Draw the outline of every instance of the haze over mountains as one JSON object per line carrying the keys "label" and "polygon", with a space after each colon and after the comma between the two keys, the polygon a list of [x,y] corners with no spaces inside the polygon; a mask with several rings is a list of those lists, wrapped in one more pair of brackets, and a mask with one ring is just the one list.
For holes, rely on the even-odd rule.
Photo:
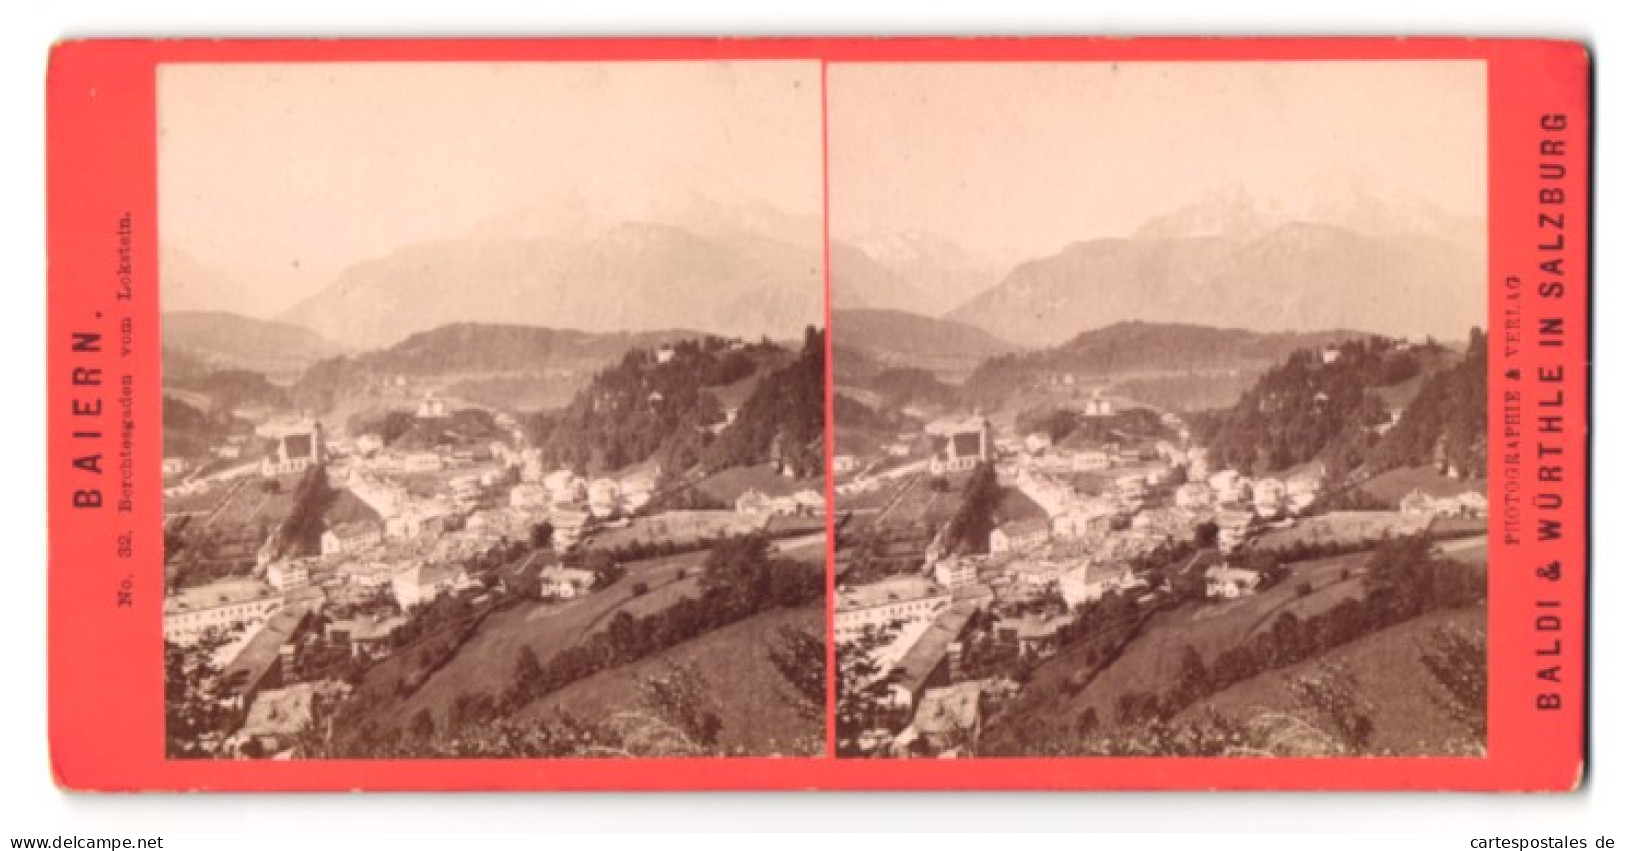
{"label": "haze over mountains", "polygon": [[356,345],[383,346],[414,332],[455,321],[504,322],[595,331],[690,327],[725,334],[790,338],[822,315],[821,273],[817,252],[752,234],[709,239],[672,226],[628,222],[580,244],[546,239],[433,242],[416,244],[347,269],[334,284],[284,313],[281,318]]}
{"label": "haze over mountains", "polygon": [[162,315],[163,348],[166,354],[166,369],[173,364],[168,360],[177,354],[203,367],[218,369],[245,369],[272,375],[287,376],[298,372],[319,360],[346,353],[346,349],[303,327],[285,323],[259,319],[223,311],[179,311],[168,311]]}
{"label": "haze over mountains", "polygon": [[[1483,219],[1450,213],[1420,201],[1379,198],[1352,182],[1326,179],[1310,189],[1294,211],[1260,203],[1241,188],[1220,192],[1146,221],[1125,236],[1080,239],[1047,256],[1028,259],[977,290],[972,282],[996,265],[939,239],[915,238],[902,243],[870,242],[868,249],[838,240],[831,248],[835,307],[886,307],[955,320],[1024,346],[1055,345],[1083,331],[1122,322],[1179,322],[1267,331],[1343,328],[1387,334],[1459,340],[1484,319],[1485,225]],[[881,251],[877,248],[902,244],[914,250]]]}
{"label": "haze over mountains", "polygon": [[[1125,236],[1085,238],[1001,272],[1001,263],[934,235],[903,230],[854,235],[831,244],[833,307],[946,318],[1022,347],[1055,345],[1083,331],[1125,321],[1180,322],[1268,331],[1342,328],[1405,336],[1462,339],[1470,325],[1483,323],[1484,222],[1417,202],[1381,199],[1347,183],[1327,182],[1290,213],[1258,202],[1241,189],[1217,193],[1139,224]],[[613,220],[597,214],[581,198],[563,195],[489,219],[461,237],[411,243],[343,269],[330,285],[288,307],[278,289],[243,272],[214,266],[180,247],[165,246],[161,268],[167,311],[229,311],[305,328],[339,348],[373,349],[452,322],[498,322],[590,331],[638,331],[681,328],[738,336],[792,339],[822,316],[821,228],[816,217],[792,215],[758,202],[720,202],[700,192],[687,192],[647,205],[648,220]],[[895,326],[898,317],[874,312],[867,319]]]}
{"label": "haze over mountains", "polygon": [[1290,217],[1261,208],[1244,193],[1220,194],[1147,222],[1130,237],[1080,240],[1051,255],[1019,264],[996,286],[946,314],[1008,339],[1053,345],[1083,330],[1123,321],[1187,322],[1262,330],[1352,329],[1397,335],[1463,339],[1469,326],[1484,323],[1484,222],[1448,214],[1419,203],[1391,204],[1353,190],[1311,208],[1312,219]]}
{"label": "haze over mountains", "polygon": [[925,316],[939,316],[995,284],[1004,269],[997,261],[977,256],[946,239],[918,231],[871,232],[848,239],[834,240],[831,247],[833,306],[837,310],[863,308],[901,310]]}
{"label": "haze over mountains", "polygon": [[266,311],[266,298],[251,298],[254,288],[202,263],[182,248],[167,248],[162,268],[167,308],[224,310],[300,326],[350,348],[390,346],[412,334],[456,322],[499,322],[588,331],[638,331],[685,328],[736,336],[796,339],[808,324],[823,324],[821,227],[816,218],[787,214],[758,202],[722,203],[694,192],[649,205],[650,220],[608,220],[598,216],[577,197],[563,196],[488,219],[462,237],[411,243],[344,268],[328,286],[277,313]]}

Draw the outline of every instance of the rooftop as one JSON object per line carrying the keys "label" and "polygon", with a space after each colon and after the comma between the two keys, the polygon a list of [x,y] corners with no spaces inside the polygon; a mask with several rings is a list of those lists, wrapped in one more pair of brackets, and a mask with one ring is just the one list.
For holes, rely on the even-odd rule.
{"label": "rooftop", "polygon": [[256,697],[249,709],[242,731],[246,735],[258,736],[273,735],[294,735],[303,730],[313,719],[315,688],[314,683],[303,683],[284,688],[263,691]]}
{"label": "rooftop", "polygon": [[913,724],[917,731],[926,735],[951,733],[970,730],[975,727],[979,709],[979,704],[985,681],[974,680],[927,690],[920,700]]}
{"label": "rooftop", "polygon": [[1005,523],[999,527],[1008,537],[1023,537],[1031,535],[1044,534],[1049,531],[1049,523],[1043,518],[1030,517]]}
{"label": "rooftop", "polygon": [[899,602],[945,596],[948,592],[932,580],[919,574],[900,574],[872,583],[850,586],[840,589],[837,609],[848,610],[869,608]]}
{"label": "rooftop", "polygon": [[277,611],[247,643],[225,670],[223,678],[233,690],[252,687],[280,657],[281,647],[295,635],[304,621],[309,610],[303,606],[293,606]]}
{"label": "rooftop", "polygon": [[366,616],[342,620],[335,620],[330,624],[329,629],[347,633],[352,641],[368,641],[385,639],[398,627],[406,623],[408,619],[404,616],[396,615],[388,617]]}
{"label": "rooftop", "polygon": [[925,431],[929,434],[946,436],[966,432],[980,431],[987,423],[986,418],[979,415],[947,416],[931,422],[925,427]]}
{"label": "rooftop", "polygon": [[975,601],[960,601],[954,603],[937,617],[902,658],[897,666],[900,674],[899,685],[912,694],[918,694],[921,687],[941,663],[949,646],[959,638],[978,606]]}
{"label": "rooftop", "polygon": [[280,593],[259,579],[230,579],[199,586],[177,589],[165,598],[165,613],[178,613],[204,610],[225,606],[278,598]]}

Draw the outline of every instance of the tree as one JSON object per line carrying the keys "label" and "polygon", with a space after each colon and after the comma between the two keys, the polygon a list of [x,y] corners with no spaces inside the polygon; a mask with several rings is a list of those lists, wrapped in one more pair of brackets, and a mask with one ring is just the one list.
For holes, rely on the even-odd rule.
{"label": "tree", "polygon": [[964,488],[959,510],[949,523],[946,539],[952,551],[958,553],[979,553],[988,551],[989,537],[995,526],[995,514],[1002,497],[995,472],[991,465],[983,462],[978,464]]}
{"label": "tree", "polygon": [[869,624],[855,637],[841,643],[837,653],[836,718],[837,753],[846,756],[866,756],[863,735],[879,727],[886,713],[891,689],[902,673],[894,665],[882,675],[882,667],[876,657],[877,651],[892,640],[897,627],[893,625],[882,627]]}
{"label": "tree", "polygon": [[1421,648],[1421,660],[1436,687],[1430,693],[1433,702],[1469,731],[1474,744],[1481,749],[1487,740],[1487,664],[1486,637],[1482,628],[1471,631],[1453,625],[1437,627],[1433,630],[1426,645]]}
{"label": "tree", "polygon": [[543,676],[543,669],[535,652],[527,643],[518,649],[514,672],[514,685],[524,693],[530,693],[541,683]]}
{"label": "tree", "polygon": [[1334,736],[1342,752],[1360,754],[1368,751],[1374,729],[1369,703],[1359,697],[1359,682],[1345,666],[1337,663],[1321,662],[1314,672],[1294,678],[1291,682],[1290,689],[1300,710],[1321,722],[1318,727]]}
{"label": "tree", "polygon": [[646,678],[642,684],[644,704],[659,718],[673,725],[683,732],[689,740],[705,748],[715,747],[723,725],[709,697],[710,689],[705,679],[690,663],[671,663],[663,674]]}
{"label": "tree", "polygon": [[769,658],[774,667],[792,688],[795,699],[794,704],[804,717],[822,718],[826,699],[826,646],[821,633],[817,634],[783,625],[776,632],[777,641],[770,647]]}
{"label": "tree", "polygon": [[1093,737],[1098,731],[1100,727],[1100,721],[1096,709],[1091,705],[1078,716],[1075,730],[1077,737],[1081,740],[1087,740]]}
{"label": "tree", "polygon": [[554,533],[554,528],[549,521],[544,520],[532,526],[529,537],[529,544],[534,549],[545,549],[551,547]]}
{"label": "tree", "polygon": [[164,682],[166,755],[170,758],[206,757],[212,754],[217,746],[217,738],[225,733],[234,713],[227,707],[228,687],[222,680],[222,669],[215,664],[214,655],[218,650],[234,641],[238,630],[211,628],[203,633],[195,643],[182,645],[165,640],[165,678]]}
{"label": "tree", "polygon": [[1208,668],[1200,653],[1192,646],[1187,644],[1183,649],[1175,687],[1179,705],[1185,706],[1211,692],[1211,683]]}
{"label": "tree", "polygon": [[414,738],[426,741],[434,738],[436,730],[432,715],[426,707],[418,711],[413,718],[411,729],[411,734]]}

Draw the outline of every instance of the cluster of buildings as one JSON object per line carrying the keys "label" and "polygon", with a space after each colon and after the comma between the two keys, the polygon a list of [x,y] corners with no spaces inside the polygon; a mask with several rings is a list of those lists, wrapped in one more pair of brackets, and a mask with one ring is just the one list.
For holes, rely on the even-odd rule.
{"label": "cluster of buildings", "polygon": [[1447,496],[1433,496],[1418,490],[1414,490],[1401,500],[1399,510],[1406,515],[1437,517],[1486,518],[1488,510],[1488,500],[1484,494],[1470,490]]}
{"label": "cluster of buildings", "polygon": [[991,423],[986,417],[979,415],[964,417],[941,418],[926,425],[925,432],[931,443],[929,469],[933,476],[972,470],[980,463],[993,461],[995,449]]}
{"label": "cluster of buildings", "polygon": [[[1206,532],[1214,540],[1183,568],[1200,577],[1209,596],[1225,599],[1254,591],[1261,577],[1231,564],[1229,557],[1261,529],[1310,510],[1321,492],[1320,475],[1305,471],[1288,477],[1251,479],[1233,470],[1211,470],[1207,451],[1189,443],[1187,431],[1175,415],[1162,415],[1163,425],[1180,440],[1057,443],[1041,432],[996,444],[991,421],[979,416],[942,418],[926,426],[933,450],[921,473],[942,474],[993,464],[1001,484],[1037,507],[998,523],[989,536],[986,555],[943,556],[940,538],[927,547],[917,569],[838,589],[835,624],[837,642],[850,643],[871,630],[882,639],[871,651],[881,672],[893,676],[889,710],[865,745],[898,752],[955,753],[973,742],[985,704],[1017,687],[999,678],[966,679],[959,668],[971,642],[989,642],[1021,657],[1042,658],[1058,650],[1064,630],[1090,627],[1076,621],[1083,606],[1116,592],[1142,604],[1162,593],[1134,569],[1148,555],[1173,543],[1197,543]],[[1092,415],[1110,415],[1112,403],[1096,396]]]}
{"label": "cluster of buildings", "polygon": [[[194,647],[214,629],[230,638],[212,654],[225,679],[224,693],[241,726],[216,744],[231,754],[271,754],[286,749],[329,702],[344,699],[339,682],[302,682],[312,653],[329,660],[337,646],[362,665],[386,657],[394,647],[392,636],[421,608],[446,594],[465,594],[477,602],[491,595],[566,600],[594,592],[597,573],[562,564],[560,557],[601,530],[643,521],[655,501],[659,467],[591,477],[548,467],[511,418],[493,414],[497,437],[482,426],[479,439],[460,437],[443,400],[428,395],[418,404],[407,437],[388,443],[377,432],[336,439],[308,416],[263,424],[264,455],[204,479],[177,484],[168,494],[166,523],[197,538],[188,558],[209,551],[206,575],[226,577],[197,584],[197,571],[167,590],[164,611],[165,641]],[[301,483],[313,470],[325,475],[330,494],[323,495],[318,546],[290,546],[284,526],[303,514]],[[737,511],[764,515],[824,513],[824,495],[810,490],[777,497],[747,492]],[[543,527],[551,528],[550,547],[534,546]]]}

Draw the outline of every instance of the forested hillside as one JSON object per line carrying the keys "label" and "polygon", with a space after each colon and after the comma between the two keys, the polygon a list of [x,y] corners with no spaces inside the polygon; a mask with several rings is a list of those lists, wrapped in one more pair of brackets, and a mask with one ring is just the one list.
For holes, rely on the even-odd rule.
{"label": "forested hillside", "polygon": [[736,421],[721,434],[708,459],[708,466],[718,468],[776,461],[799,477],[821,477],[824,466],[824,446],[825,331],[809,327],[805,332],[802,350],[794,362],[766,376],[740,408]]}
{"label": "forested hillside", "polygon": [[982,363],[965,384],[966,392],[978,398],[990,399],[1050,376],[1061,374],[1114,379],[1136,374],[1261,368],[1279,362],[1295,351],[1332,345],[1359,335],[1346,331],[1306,332],[1259,332],[1170,323],[1122,322],[1078,334],[1063,344],[1043,350],[994,357]]}
{"label": "forested hillside", "polygon": [[455,323],[412,335],[393,346],[350,357],[328,358],[309,367],[290,391],[298,406],[320,412],[332,406],[334,400],[358,393],[394,376],[517,374],[535,382],[548,375],[589,372],[619,359],[632,349],[654,347],[703,336],[695,332],[679,331],[594,333],[528,326],[480,323]]}
{"label": "forested hillside", "polygon": [[1461,476],[1472,478],[1486,476],[1487,372],[1487,341],[1483,330],[1473,328],[1465,355],[1455,366],[1436,372],[1425,381],[1413,402],[1407,406],[1399,422],[1389,431],[1371,454],[1366,464],[1376,472],[1402,466],[1430,464],[1455,467]]}
{"label": "forested hillside", "polygon": [[[1466,357],[1445,367],[1447,350],[1432,344],[1411,348],[1379,336],[1345,342],[1336,348],[1336,359],[1327,363],[1318,351],[1300,350],[1269,371],[1232,408],[1191,418],[1198,441],[1208,447],[1214,468],[1231,467],[1253,475],[1275,472],[1318,459],[1334,477],[1360,468],[1370,474],[1400,466],[1426,464],[1455,465],[1462,476],[1483,475],[1484,461],[1486,359],[1482,332],[1474,328]],[[1396,413],[1384,401],[1381,391],[1420,379],[1420,391]]]}
{"label": "forested hillside", "polygon": [[[617,365],[599,372],[563,412],[531,419],[531,435],[548,455],[550,463],[590,472],[610,471],[652,459],[668,470],[681,471],[700,465],[713,469],[780,461],[799,475],[816,476],[822,469],[824,334],[809,328],[801,353],[794,355],[768,342],[734,349],[718,337],[677,343],[670,359],[662,364],[649,349],[633,349]],[[742,381],[760,371],[762,376],[729,425],[716,389]]]}

